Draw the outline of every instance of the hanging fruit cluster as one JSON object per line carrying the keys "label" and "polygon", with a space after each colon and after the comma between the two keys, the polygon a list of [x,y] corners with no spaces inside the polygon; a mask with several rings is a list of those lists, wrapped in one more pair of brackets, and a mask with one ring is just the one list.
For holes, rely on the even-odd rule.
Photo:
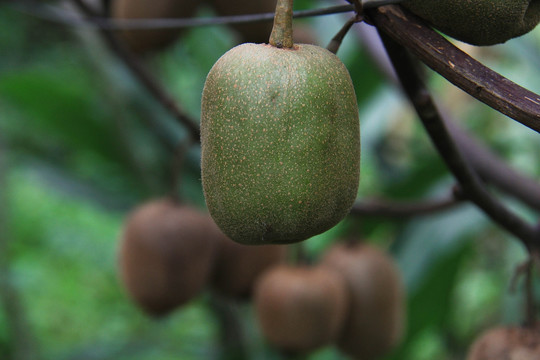
{"label": "hanging fruit cluster", "polygon": [[119,251],[120,277],[129,295],[141,309],[151,316],[163,316],[186,304],[201,293],[206,287],[233,298],[248,298],[259,275],[271,266],[284,261],[287,249],[283,246],[248,247],[233,242],[223,235],[210,216],[190,206],[182,205],[171,199],[157,199],[141,205],[131,213],[125,224]]}
{"label": "hanging fruit cluster", "polygon": [[281,245],[251,246],[241,245],[226,238],[208,215],[190,206],[180,204],[170,199],[156,199],[138,207],[127,218],[120,244],[119,257],[120,278],[131,299],[147,314],[154,317],[165,316],[187,304],[206,290],[235,300],[252,301],[261,331],[268,343],[281,351],[295,355],[306,354],[325,346],[334,345],[346,354],[356,358],[375,359],[390,351],[402,338],[405,313],[405,295],[399,272],[390,257],[374,247],[360,243],[333,245],[322,257],[320,262],[315,265],[287,262],[287,246]]}

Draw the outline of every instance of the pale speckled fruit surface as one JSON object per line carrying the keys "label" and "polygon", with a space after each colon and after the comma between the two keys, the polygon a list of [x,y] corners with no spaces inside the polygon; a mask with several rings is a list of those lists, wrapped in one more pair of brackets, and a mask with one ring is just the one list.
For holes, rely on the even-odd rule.
{"label": "pale speckled fruit surface", "polygon": [[295,49],[279,49],[269,45],[247,43],[233,48],[219,59],[208,74],[202,96],[201,142],[202,146],[202,183],[208,208],[217,225],[233,240],[247,244],[289,243],[303,240],[330,229],[347,215],[356,197],[359,179],[360,145],[358,111],[355,93],[348,71],[338,57],[325,49],[312,45],[295,45]]}
{"label": "pale speckled fruit surface", "polygon": [[540,0],[440,0],[436,1],[430,0],[407,0],[401,4],[430,23],[439,30],[459,40],[475,45],[491,45],[504,42],[512,38],[523,35],[533,29],[540,21]]}

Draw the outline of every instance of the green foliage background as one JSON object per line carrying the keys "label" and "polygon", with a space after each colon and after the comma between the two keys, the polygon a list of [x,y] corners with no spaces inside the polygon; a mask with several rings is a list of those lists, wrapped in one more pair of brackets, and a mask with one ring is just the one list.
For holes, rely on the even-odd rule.
{"label": "green foliage background", "polygon": [[[137,204],[168,192],[174,146],[187,138],[185,130],[149,96],[91,31],[66,27],[27,16],[2,3],[0,13],[0,81],[0,226],[1,258],[0,359],[16,359],[15,345],[27,340],[32,359],[219,359],[218,326],[205,294],[162,321],[149,320],[129,301],[116,276],[117,247],[124,217]],[[402,344],[388,359],[462,359],[470,343],[483,329],[501,323],[519,323],[522,319],[520,285],[515,293],[507,291],[514,266],[525,259],[524,249],[472,206],[462,205],[452,210],[407,221],[364,218],[349,219],[333,230],[305,242],[306,249],[316,258],[336,238],[352,228],[371,242],[391,252],[402,269],[408,292],[408,332]],[[384,80],[354,34],[350,33],[338,54],[350,70],[358,94],[362,135],[362,176],[358,198],[418,199],[445,196],[453,182],[398,88]],[[199,119],[200,96],[206,74],[217,58],[235,44],[234,32],[223,26],[192,28],[171,48],[148,60],[152,70],[190,116]],[[457,117],[462,124],[520,170],[538,179],[540,143],[536,134],[461,93],[436,74],[430,74],[430,83],[441,103]],[[464,49],[500,73],[535,92],[540,93],[540,34],[538,30],[500,46]],[[192,147],[183,168],[180,192],[186,201],[204,208],[199,178],[199,149]],[[250,359],[279,359],[278,355],[261,340],[249,304],[236,304],[250,344]],[[304,21],[313,27],[323,47],[343,23],[345,16],[335,15]],[[309,359],[343,359],[334,348],[323,349]],[[508,203],[525,216],[534,219],[530,210],[508,199]],[[297,8],[311,8],[325,4],[309,0],[298,1]],[[13,297],[20,306],[12,309]]]}

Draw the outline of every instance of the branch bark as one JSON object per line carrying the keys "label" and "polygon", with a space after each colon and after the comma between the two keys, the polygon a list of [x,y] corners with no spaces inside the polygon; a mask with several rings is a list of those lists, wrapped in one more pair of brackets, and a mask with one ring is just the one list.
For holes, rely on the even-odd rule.
{"label": "branch bark", "polygon": [[[147,29],[181,28],[243,23],[273,21],[274,17],[274,13],[266,13],[226,16],[191,18],[151,19],[128,19],[116,20],[102,17],[95,13],[87,13],[87,17],[84,20],[70,13],[49,5],[43,5],[42,2],[30,0],[18,1],[11,0],[12,4],[19,10],[40,18],[46,20],[74,27],[80,27],[110,30]],[[293,18],[303,18],[336,14],[354,11],[353,5],[339,5],[325,8],[294,11]]]}
{"label": "branch bark", "polygon": [[459,182],[462,195],[476,205],[495,222],[522,241],[529,250],[534,246],[538,246],[538,235],[536,229],[507,208],[488,192],[478,176],[464,159],[462,154],[457,147],[446,127],[418,71],[418,65],[403,46],[396,42],[391,36],[386,33],[385,27],[379,24],[389,21],[384,18],[374,16],[376,25],[404,91],[415,108],[426,130],[439,154]]}
{"label": "branch bark", "polygon": [[388,5],[369,12],[370,18],[376,26],[396,42],[408,49],[429,67],[472,96],[498,111],[540,133],[540,96],[516,84],[485,66],[457,48],[443,37],[429,27],[420,19],[396,5]]}
{"label": "branch bark", "polygon": [[[455,142],[471,165],[483,180],[534,209],[540,211],[540,183],[522,174],[510,166],[502,159],[472,135],[466,131],[452,119],[448,112],[441,108],[441,114],[444,121]],[[374,27],[362,23],[354,27],[361,43],[383,75],[395,84],[400,84]]]}
{"label": "branch bark", "polygon": [[462,201],[452,196],[445,199],[435,200],[430,200],[410,202],[399,202],[384,200],[371,200],[355,203],[352,208],[350,214],[354,216],[394,218],[402,220],[414,217],[423,216],[450,209],[462,203]]}

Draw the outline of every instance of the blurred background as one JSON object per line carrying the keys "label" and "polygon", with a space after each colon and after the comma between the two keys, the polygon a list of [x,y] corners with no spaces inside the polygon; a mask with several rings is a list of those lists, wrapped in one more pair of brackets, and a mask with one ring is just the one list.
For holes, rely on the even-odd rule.
{"label": "blurred background", "polygon": [[[117,249],[125,216],[140,203],[170,192],[175,152],[189,141],[189,132],[155,100],[92,28],[70,26],[35,16],[7,1],[0,3],[0,111],[0,359],[124,359],[139,360],[219,358],[219,326],[205,293],[163,320],[153,320],[144,315],[129,299],[117,276]],[[407,334],[400,346],[385,359],[463,359],[471,342],[482,330],[501,323],[517,324],[523,320],[522,280],[517,282],[516,291],[508,291],[515,267],[527,258],[523,247],[473,206],[464,204],[431,215],[399,219],[364,216],[351,217],[330,231],[304,242],[304,249],[315,259],[334,241],[352,229],[368,241],[392,253],[402,272],[408,295]],[[367,24],[353,26],[338,54],[351,73],[359,101],[362,145],[361,179],[358,201],[377,199],[410,200],[444,198],[455,184],[400,90],[385,77],[365,46],[368,40],[377,40]],[[190,118],[198,122],[200,115],[200,96],[206,75],[217,58],[242,40],[237,31],[225,24],[188,28],[168,47],[143,57],[149,70]],[[469,97],[429,70],[429,83],[440,104],[465,128],[512,166],[535,180],[540,173],[538,134]],[[540,93],[540,28],[505,44],[484,48],[455,44],[489,67],[534,92]],[[204,210],[199,168],[200,148],[192,144],[186,152],[177,189],[184,200]],[[261,337],[249,302],[233,304],[243,325],[251,359],[279,359]],[[339,14],[298,20],[310,41],[325,47],[350,14]],[[330,346],[310,355],[309,359],[346,359]],[[535,212],[509,197],[505,201],[525,218],[535,220]],[[333,2],[296,0],[295,9],[313,9],[337,4]],[[203,3],[194,16],[215,16],[215,10]],[[72,7],[53,1],[52,5],[72,12]]]}

